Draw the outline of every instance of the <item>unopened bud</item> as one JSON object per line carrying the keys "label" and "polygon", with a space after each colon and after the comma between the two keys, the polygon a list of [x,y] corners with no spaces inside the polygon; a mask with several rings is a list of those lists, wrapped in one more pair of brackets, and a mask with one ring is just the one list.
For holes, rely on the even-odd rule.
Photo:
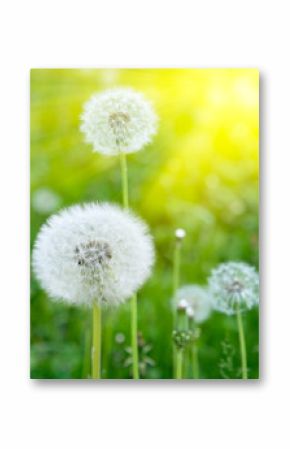
{"label": "unopened bud", "polygon": [[176,239],[180,241],[184,239],[186,235],[186,233],[184,229],[180,228],[178,228],[177,230],[176,228],[175,235]]}

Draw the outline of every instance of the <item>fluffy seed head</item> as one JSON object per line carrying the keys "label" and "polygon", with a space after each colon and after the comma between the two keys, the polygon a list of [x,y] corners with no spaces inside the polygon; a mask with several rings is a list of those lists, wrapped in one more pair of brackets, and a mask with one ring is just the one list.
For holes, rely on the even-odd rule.
{"label": "fluffy seed head", "polygon": [[179,288],[173,300],[173,305],[178,307],[181,301],[185,301],[187,306],[187,315],[194,318],[197,323],[200,323],[204,321],[209,317],[211,310],[211,301],[209,293],[207,289],[203,287],[196,285],[186,285]]}
{"label": "fluffy seed head", "polygon": [[146,225],[134,215],[115,206],[107,204],[91,204],[79,205],[63,210],[58,214],[52,216],[39,232],[34,248],[32,261],[35,274],[40,283],[52,299],[64,301],[71,304],[91,306],[95,300],[101,305],[118,305],[130,297],[145,281],[149,277],[154,259],[154,251],[153,244]]}
{"label": "fluffy seed head", "polygon": [[209,279],[209,288],[211,293],[213,308],[228,315],[236,314],[239,307],[240,312],[251,309],[259,303],[259,277],[254,267],[242,262],[230,262],[221,264],[215,269],[213,270]]}
{"label": "fluffy seed head", "polygon": [[61,199],[56,193],[51,190],[47,188],[39,188],[39,189],[35,191],[32,197],[32,205],[34,209],[35,210],[40,214],[50,214],[54,212],[60,207],[61,203]]}
{"label": "fluffy seed head", "polygon": [[121,152],[126,153],[132,153],[140,150],[151,141],[152,136],[156,133],[157,122],[157,118],[150,103],[139,93],[127,88],[115,88],[93,95],[84,106],[84,110],[81,116],[81,130],[84,134],[87,142],[92,144],[94,151],[107,155],[116,155]]}

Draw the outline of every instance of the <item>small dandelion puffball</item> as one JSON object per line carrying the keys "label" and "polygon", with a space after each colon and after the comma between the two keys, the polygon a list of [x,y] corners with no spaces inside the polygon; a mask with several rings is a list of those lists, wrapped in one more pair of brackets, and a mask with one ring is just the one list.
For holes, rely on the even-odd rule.
{"label": "small dandelion puffball", "polygon": [[112,306],[120,304],[130,297],[145,281],[149,277],[154,259],[154,250],[152,240],[146,225],[134,215],[115,206],[107,204],[93,204],[78,205],[64,210],[50,218],[40,231],[35,244],[32,261],[35,274],[41,285],[52,299],[64,301],[71,304],[92,306],[95,300],[100,304]]}
{"label": "small dandelion puffball", "polygon": [[61,203],[61,199],[56,193],[51,190],[47,188],[41,188],[37,190],[33,193],[32,200],[32,205],[35,211],[36,211],[40,214],[50,214],[54,212],[60,207]]}
{"label": "small dandelion puffball", "polygon": [[186,285],[179,288],[173,301],[175,305],[179,305],[181,301],[185,301],[187,305],[187,312],[188,316],[193,317],[198,324],[204,321],[209,317],[211,310],[211,301],[209,293],[206,288],[195,285]]}
{"label": "small dandelion puffball", "polygon": [[238,309],[241,311],[252,309],[259,301],[259,278],[255,268],[245,263],[239,262],[231,262],[221,264],[215,269],[213,270],[209,279],[209,287],[213,303],[213,308],[228,315],[236,314]]}
{"label": "small dandelion puffball", "polygon": [[175,235],[176,239],[180,241],[184,239],[186,235],[186,233],[184,229],[180,228],[179,228],[175,230]]}
{"label": "small dandelion puffball", "polygon": [[130,153],[138,151],[151,141],[152,136],[156,133],[157,122],[157,118],[150,103],[139,93],[127,88],[115,88],[93,95],[90,99],[84,106],[84,110],[81,116],[81,130],[84,134],[87,142],[92,144],[94,151],[107,155],[116,155],[121,152],[126,153]]}

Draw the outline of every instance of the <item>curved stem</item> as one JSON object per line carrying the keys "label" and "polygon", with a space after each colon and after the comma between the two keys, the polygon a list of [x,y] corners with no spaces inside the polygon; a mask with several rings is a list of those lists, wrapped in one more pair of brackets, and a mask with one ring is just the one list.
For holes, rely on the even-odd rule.
{"label": "curved stem", "polygon": [[[132,348],[133,370],[133,379],[139,379],[138,351],[137,326],[137,296],[138,295],[134,294],[131,299],[131,344]],[[122,195],[123,207],[128,210],[129,206],[128,181],[128,174],[127,165],[126,154],[120,151],[119,153],[120,157],[121,172],[122,182]]]}
{"label": "curved stem", "polygon": [[239,335],[240,348],[241,358],[242,378],[247,380],[247,358],[246,345],[244,332],[242,318],[241,313],[239,308],[237,311],[237,319]]}
{"label": "curved stem", "polygon": [[95,303],[93,306],[93,335],[92,358],[92,379],[101,379],[101,310],[98,304]]}

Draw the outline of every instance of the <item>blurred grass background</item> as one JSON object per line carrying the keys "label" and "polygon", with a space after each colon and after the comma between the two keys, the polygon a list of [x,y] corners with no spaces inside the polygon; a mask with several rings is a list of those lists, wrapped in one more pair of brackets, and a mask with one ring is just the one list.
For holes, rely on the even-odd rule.
{"label": "blurred grass background", "polygon": [[[157,260],[152,277],[139,293],[139,313],[140,345],[143,378],[172,378],[171,338],[172,322],[170,303],[172,284],[172,258],[175,229],[181,226],[188,234],[183,244],[181,283],[205,283],[211,269],[221,261],[242,260],[258,267],[258,144],[259,78],[258,71],[249,69],[35,69],[31,71],[31,247],[40,227],[50,214],[66,206],[85,201],[98,201],[121,202],[119,158],[105,157],[92,152],[90,145],[85,144],[79,128],[82,105],[94,92],[117,86],[130,86],[143,92],[153,103],[160,120],[158,133],[149,147],[128,157],[130,198],[131,207],[148,222],[155,240]],[[31,286],[31,378],[87,378],[89,371],[89,351],[91,318],[89,311],[50,302],[32,275]],[[199,344],[201,377],[211,379],[240,377],[238,337],[235,318],[215,313],[203,325]],[[119,309],[104,313],[103,378],[130,378],[130,358],[129,307],[125,305]],[[254,310],[244,316],[248,352],[249,378],[257,378],[259,374],[258,311]]]}

